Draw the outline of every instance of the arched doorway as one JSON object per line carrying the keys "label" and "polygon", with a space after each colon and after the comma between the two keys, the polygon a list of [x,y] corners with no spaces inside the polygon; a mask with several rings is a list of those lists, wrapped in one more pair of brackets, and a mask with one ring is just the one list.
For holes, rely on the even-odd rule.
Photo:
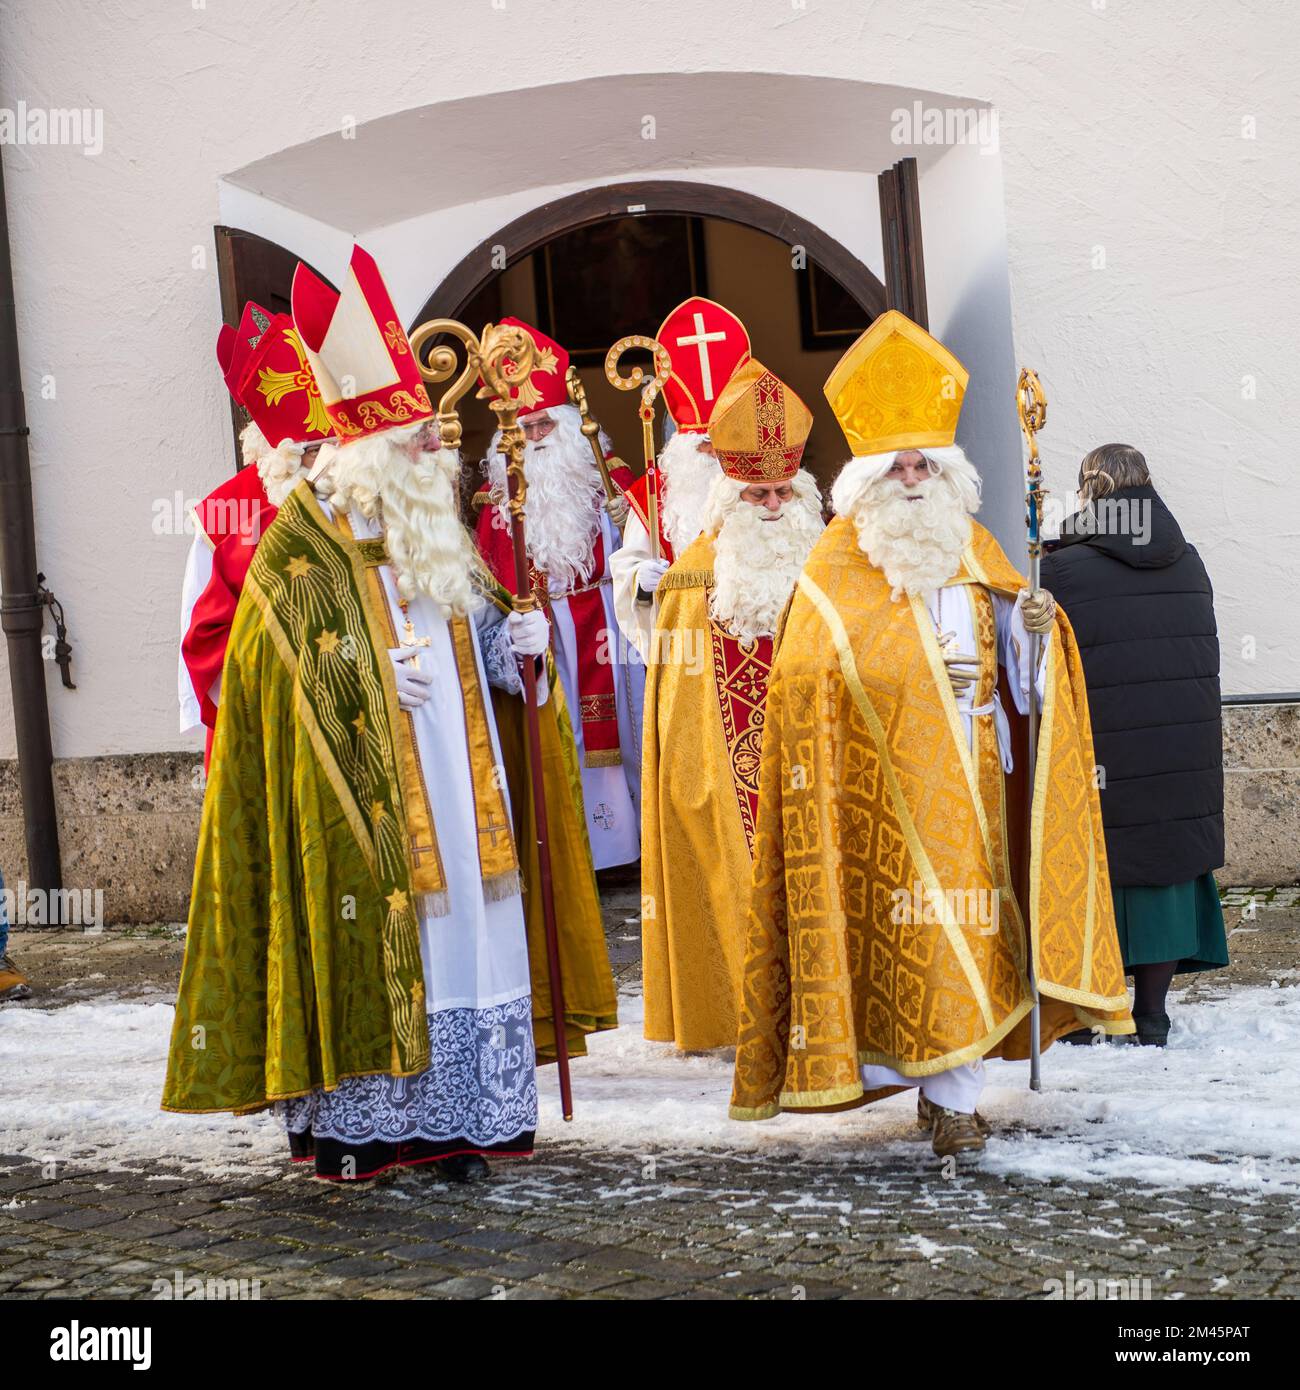
{"label": "arched doorway", "polygon": [[[457,317],[482,289],[512,264],[565,233],[625,216],[660,213],[711,217],[743,224],[807,252],[808,258],[833,277],[873,319],[887,308],[885,286],[863,262],[811,222],[768,200],[727,187],[686,181],[637,181],[592,188],[543,205],[509,223],[464,256],[428,298],[415,323],[434,317]],[[504,263],[496,248],[504,249]]]}
{"label": "arched doorway", "polygon": [[[638,181],[590,189],[543,205],[505,225],[464,256],[430,295],[410,326],[437,317],[459,318],[476,329],[509,313],[535,324],[572,350],[586,343],[606,345],[628,332],[653,333],[665,312],[689,293],[702,293],[729,305],[748,326],[755,355],[785,378],[810,405],[817,420],[807,462],[825,484],[844,459],[844,443],[821,395],[821,385],[840,353],[891,301],[885,285],[860,259],[814,224],[771,201],[726,187],[683,181]],[[617,452],[639,473],[643,461],[634,398],[612,391],[604,381],[599,352],[576,356],[594,412],[611,435]],[[673,244],[663,232],[674,224],[682,226],[681,242],[695,241],[697,249],[682,256],[699,263],[699,278],[677,278],[677,289],[644,295],[627,292],[629,274],[635,290],[638,269],[625,263],[647,241]],[[553,259],[572,261],[579,247],[590,262],[591,285],[580,296],[588,308],[587,321],[562,325],[544,302]],[[474,463],[487,450],[487,422],[470,411],[465,420],[466,487],[471,492],[476,482]],[[624,238],[592,236],[601,229],[631,231]],[[645,274],[660,273],[663,267],[652,262]],[[618,256],[624,261],[599,260],[597,255]]]}

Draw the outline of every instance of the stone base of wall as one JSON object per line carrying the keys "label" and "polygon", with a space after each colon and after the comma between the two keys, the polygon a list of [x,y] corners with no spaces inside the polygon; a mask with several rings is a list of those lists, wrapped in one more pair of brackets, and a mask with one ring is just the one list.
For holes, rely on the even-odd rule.
{"label": "stone base of wall", "polygon": [[[201,754],[178,752],[62,760],[54,766],[65,886],[75,889],[103,890],[104,922],[111,924],[185,920],[203,795]],[[1227,861],[1218,878],[1223,885],[1273,885],[1300,882],[1300,704],[1224,707],[1224,748]],[[0,867],[10,888],[26,882],[26,853],[16,762],[0,762]]]}
{"label": "stone base of wall", "polygon": [[1224,707],[1224,742],[1226,865],[1219,878],[1221,884],[1271,885],[1300,883],[1300,704],[1229,706]]}
{"label": "stone base of wall", "polygon": [[[104,923],[136,923],[186,920],[203,795],[202,753],[185,751],[159,754],[127,754],[55,761],[54,775],[64,884],[68,889],[101,890]],[[14,890],[27,881],[27,857],[17,765],[13,760],[0,762],[0,865],[7,887]]]}

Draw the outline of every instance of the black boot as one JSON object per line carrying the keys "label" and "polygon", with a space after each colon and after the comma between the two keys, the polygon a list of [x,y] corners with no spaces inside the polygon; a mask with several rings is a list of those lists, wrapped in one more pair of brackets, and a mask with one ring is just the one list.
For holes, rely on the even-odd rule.
{"label": "black boot", "polygon": [[1133,1015],[1137,1031],[1136,1040],[1139,1045],[1162,1047],[1166,1047],[1171,1024],[1170,1018],[1166,1012],[1150,1015]]}
{"label": "black boot", "polygon": [[442,1175],[451,1181],[462,1183],[476,1182],[486,1179],[490,1173],[489,1167],[485,1159],[479,1154],[459,1154],[438,1161],[433,1165]]}
{"label": "black boot", "polygon": [[1063,1043],[1076,1046],[1090,1046],[1095,1044],[1098,1040],[1097,1036],[1091,1028],[1081,1028],[1064,1035],[1057,1040]]}

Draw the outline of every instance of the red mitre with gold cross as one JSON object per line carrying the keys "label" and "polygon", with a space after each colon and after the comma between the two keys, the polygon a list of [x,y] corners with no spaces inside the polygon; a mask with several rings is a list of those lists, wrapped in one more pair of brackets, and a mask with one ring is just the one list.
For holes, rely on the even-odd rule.
{"label": "red mitre with gold cross", "polygon": [[248,356],[237,397],[273,448],[286,440],[299,444],[319,443],[332,435],[330,419],[301,341],[288,314],[277,314],[270,321]]}
{"label": "red mitre with gold cross", "polygon": [[409,343],[374,258],[355,244],[342,291],[334,291],[301,262],[296,268],[291,294],[293,322],[318,387],[325,411],[341,446],[432,417],[434,412]]}
{"label": "red mitre with gold cross", "polygon": [[531,325],[515,317],[506,316],[499,323],[524,329],[532,338],[536,347],[533,367],[527,380],[513,390],[520,417],[570,403],[566,379],[570,358],[569,353],[557,342]]}
{"label": "red mitre with gold cross", "polygon": [[745,326],[731,311],[711,300],[696,296],[685,301],[670,312],[658,329],[657,339],[668,351],[673,371],[662,389],[666,406],[680,432],[705,433],[716,401],[738,368],[750,357],[751,345]]}

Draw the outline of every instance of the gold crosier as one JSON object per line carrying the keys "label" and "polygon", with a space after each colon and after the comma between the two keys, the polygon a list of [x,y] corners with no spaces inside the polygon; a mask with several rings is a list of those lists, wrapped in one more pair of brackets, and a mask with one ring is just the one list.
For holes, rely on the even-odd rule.
{"label": "gold crosier", "polygon": [[[607,351],[604,367],[606,378],[616,389],[627,391],[641,388],[639,416],[642,423],[644,468],[647,484],[647,519],[653,558],[662,558],[659,537],[659,482],[653,428],[655,399],[671,375],[671,360],[667,349],[655,338],[633,334],[619,339]],[[654,371],[650,378],[640,365],[634,366],[626,377],[620,374],[618,364],[624,354],[633,348],[651,352]]]}
{"label": "gold crosier", "polygon": [[[1035,370],[1021,369],[1017,389],[1017,408],[1020,424],[1028,445],[1026,511],[1029,590],[1036,594],[1040,588],[1041,530],[1044,492],[1041,486],[1042,473],[1036,436],[1046,423],[1047,409],[1045,394]],[[1029,632],[1029,667],[1027,775],[1028,813],[1026,823],[1032,830],[1038,733],[1038,716],[1036,685],[1042,638],[1039,633]],[[1041,1015],[1033,948],[1031,940],[1025,953],[1032,1001],[1029,1030],[1030,1064],[1030,1088],[1036,1091],[1041,1090]]]}
{"label": "gold crosier", "polygon": [[[477,337],[466,325],[450,319],[436,319],[420,325],[409,338],[422,377],[432,385],[452,379],[440,400],[437,416],[442,448],[459,449],[462,429],[456,406],[475,380],[482,380],[475,398],[487,400],[501,432],[500,451],[505,457],[515,570],[514,612],[531,612],[540,606],[532,588],[525,529],[527,485],[524,467],[525,436],[517,421],[516,389],[529,378],[538,351],[531,335],[519,325],[487,325]],[[537,694],[537,663],[527,656],[520,661],[526,712],[526,738],[538,845],[539,877],[555,1034],[557,1068],[564,1119],[571,1120],[573,1114],[563,992],[549,848]],[[457,376],[457,354],[452,346],[432,342],[442,334],[457,339],[465,349],[466,363]]]}
{"label": "gold crosier", "polygon": [[588,440],[601,479],[607,501],[611,502],[622,496],[622,491],[613,480],[599,440],[600,425],[591,415],[586,392],[577,368],[571,365],[566,372],[566,390],[570,401],[577,409],[581,418],[581,432]]}

